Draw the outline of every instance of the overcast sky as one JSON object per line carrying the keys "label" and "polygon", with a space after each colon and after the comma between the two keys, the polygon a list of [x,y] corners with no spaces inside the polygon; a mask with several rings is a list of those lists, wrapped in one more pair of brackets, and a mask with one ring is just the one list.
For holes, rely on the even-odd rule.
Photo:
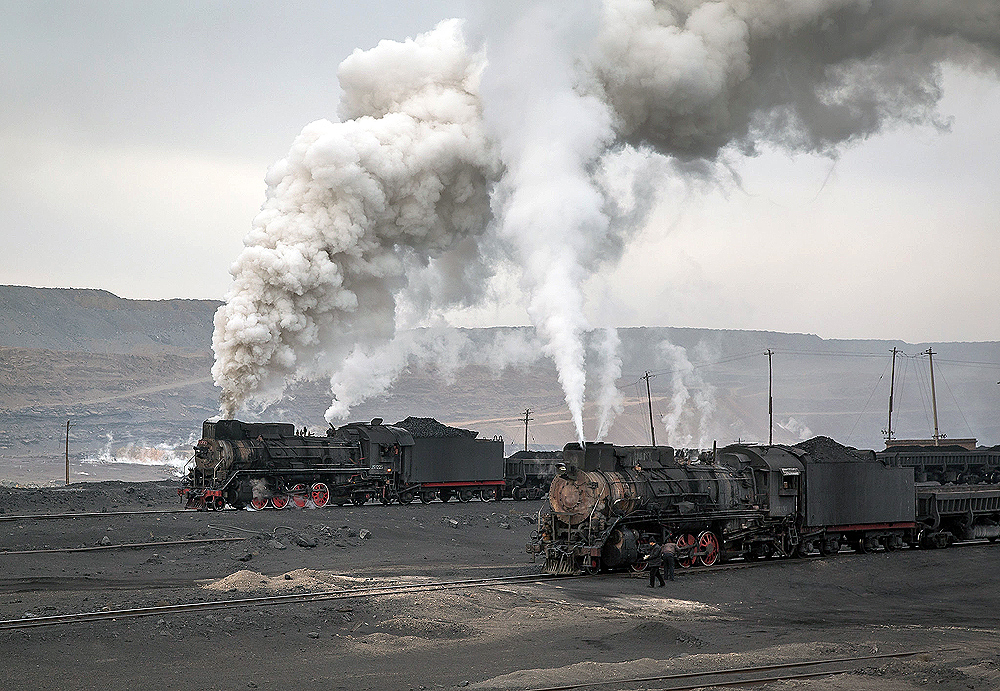
{"label": "overcast sky", "polygon": [[[263,200],[265,168],[284,155],[300,128],[318,118],[337,119],[337,65],[356,48],[371,48],[382,38],[401,39],[431,29],[439,20],[466,12],[465,2],[353,2],[330,1],[313,3],[215,2],[0,2],[0,93],[0,207],[5,213],[0,233],[1,283],[39,286],[104,288],[126,298],[223,298],[231,280],[228,271]],[[949,70],[939,111],[951,123],[949,129],[900,127],[843,151],[840,160],[776,153],[732,161],[738,177],[701,189],[671,189],[617,269],[588,285],[589,315],[593,326],[661,325],[810,332],[829,338],[896,338],[909,341],[1000,340],[1000,165],[1000,86],[994,75]],[[452,316],[456,325],[528,324],[521,300]]]}

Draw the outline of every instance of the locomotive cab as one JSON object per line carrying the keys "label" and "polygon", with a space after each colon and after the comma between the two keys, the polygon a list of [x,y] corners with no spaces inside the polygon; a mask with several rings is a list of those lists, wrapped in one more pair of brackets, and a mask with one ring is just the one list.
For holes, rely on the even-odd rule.
{"label": "locomotive cab", "polygon": [[806,452],[789,447],[769,446],[748,446],[740,445],[727,447],[720,451],[722,462],[736,469],[750,467],[753,473],[756,495],[755,503],[772,517],[777,518],[794,515],[798,512],[801,484],[804,468],[801,458]]}

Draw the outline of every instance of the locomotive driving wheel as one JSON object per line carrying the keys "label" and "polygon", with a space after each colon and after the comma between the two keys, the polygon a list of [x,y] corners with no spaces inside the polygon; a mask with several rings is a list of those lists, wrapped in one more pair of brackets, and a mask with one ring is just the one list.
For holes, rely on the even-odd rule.
{"label": "locomotive driving wheel", "polygon": [[258,511],[263,510],[268,507],[269,500],[266,498],[261,498],[255,497],[251,499],[250,504],[254,510]]}
{"label": "locomotive driving wheel", "polygon": [[271,497],[271,503],[275,509],[282,509],[286,508],[289,502],[288,496],[284,494],[277,494]]}
{"label": "locomotive driving wheel", "polygon": [[305,485],[301,484],[297,484],[291,488],[291,501],[294,506],[301,509],[307,505],[308,497],[305,490],[306,490]]}
{"label": "locomotive driving wheel", "polygon": [[329,501],[330,495],[328,486],[322,482],[316,482],[311,486],[310,497],[315,507],[320,508],[326,505]]}
{"label": "locomotive driving wheel", "polygon": [[710,531],[703,531],[698,538],[698,562],[704,566],[711,566],[716,563],[720,555],[720,548],[718,540],[714,533]]}
{"label": "locomotive driving wheel", "polygon": [[677,561],[680,566],[684,568],[688,568],[694,563],[695,559],[693,552],[697,542],[695,536],[691,534],[686,534],[678,537],[676,541],[677,551]]}

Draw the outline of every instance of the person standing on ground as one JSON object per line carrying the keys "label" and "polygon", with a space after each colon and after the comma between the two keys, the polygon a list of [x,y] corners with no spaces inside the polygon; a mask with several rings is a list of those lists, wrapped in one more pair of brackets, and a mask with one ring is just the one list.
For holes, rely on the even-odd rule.
{"label": "person standing on ground", "polygon": [[660,587],[665,587],[665,582],[663,576],[660,572],[662,561],[662,546],[652,539],[650,543],[651,548],[650,553],[644,557],[648,562],[650,571],[649,588],[654,587],[654,581],[658,578]]}
{"label": "person standing on ground", "polygon": [[676,543],[670,540],[667,540],[662,547],[662,558],[665,564],[666,576],[668,580],[673,581],[675,580]]}

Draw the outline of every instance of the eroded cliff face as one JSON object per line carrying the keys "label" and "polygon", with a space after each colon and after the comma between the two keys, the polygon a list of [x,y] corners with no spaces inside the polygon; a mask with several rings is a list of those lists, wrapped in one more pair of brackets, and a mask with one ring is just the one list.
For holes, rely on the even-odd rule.
{"label": "eroded cliff face", "polygon": [[[212,319],[219,302],[187,300],[131,301],[100,290],[50,289],[0,286],[0,481],[64,480],[65,424],[70,419],[71,480],[169,477],[200,432],[202,421],[219,413],[219,390],[212,382]],[[880,448],[888,390],[888,357],[893,346],[915,355],[931,345],[942,360],[935,359],[941,429],[953,437],[976,436],[982,444],[1000,443],[1000,421],[996,420],[996,369],[956,363],[1000,363],[1000,342],[911,344],[895,341],[826,339],[807,334],[663,327],[619,328],[623,409],[604,441],[620,444],[649,443],[649,413],[642,373],[650,370],[656,442],[681,448],[767,439],[768,348],[773,350],[774,442],[792,444],[819,434],[858,448]],[[411,360],[386,391],[351,408],[350,419],[432,417],[454,426],[475,429],[485,437],[504,436],[508,454],[522,448],[524,409],[532,410],[529,444],[533,449],[559,449],[576,435],[553,364],[540,353],[505,367]],[[283,400],[269,407],[239,411],[240,419],[285,421],[322,430],[328,426],[322,415],[331,403],[328,381],[296,383]],[[918,385],[927,361],[911,358],[897,364],[894,428],[898,435],[927,436],[925,404]],[[533,342],[530,326],[461,330],[470,348],[485,351],[500,344]],[[598,426],[597,406],[584,406],[585,427],[592,437]],[[596,391],[598,382],[588,379],[587,391]],[[173,465],[156,463],[165,456]]]}

